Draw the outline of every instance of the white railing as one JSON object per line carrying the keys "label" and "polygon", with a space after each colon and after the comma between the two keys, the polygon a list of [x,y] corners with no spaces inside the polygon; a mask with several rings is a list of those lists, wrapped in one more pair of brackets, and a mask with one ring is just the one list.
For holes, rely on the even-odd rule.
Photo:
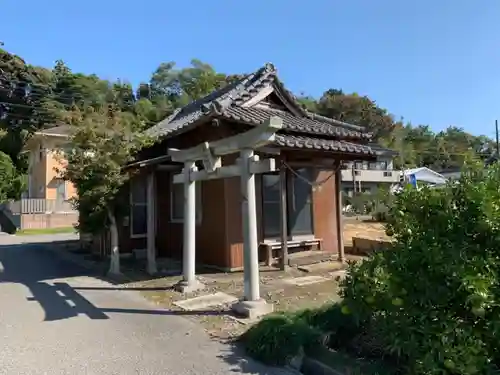
{"label": "white railing", "polygon": [[58,212],[56,213],[69,212],[75,212],[75,210],[70,202],[66,201],[62,201],[54,199],[35,199],[29,198],[27,199],[22,199],[18,201],[12,202],[7,203],[6,205],[10,210],[14,214],[26,214],[47,213],[51,213]]}
{"label": "white railing", "polygon": [[[398,170],[362,169],[355,169],[355,180],[363,182],[381,182],[394,183],[399,181],[400,177],[400,171]],[[341,173],[343,182],[353,181],[353,170],[342,170]]]}

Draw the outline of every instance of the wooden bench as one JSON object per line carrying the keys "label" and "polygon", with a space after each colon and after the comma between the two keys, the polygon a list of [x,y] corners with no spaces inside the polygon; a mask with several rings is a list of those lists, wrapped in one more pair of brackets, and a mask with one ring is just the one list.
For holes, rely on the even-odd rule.
{"label": "wooden bench", "polygon": [[[316,245],[318,248],[317,250],[321,251],[322,245],[322,239],[318,238],[309,238],[311,239],[288,240],[287,243],[287,248],[289,249],[291,248],[308,247]],[[264,248],[267,254],[266,261],[266,265],[271,266],[272,262],[274,258],[273,255],[273,251],[277,250],[282,248],[282,241],[265,241],[259,245]]]}

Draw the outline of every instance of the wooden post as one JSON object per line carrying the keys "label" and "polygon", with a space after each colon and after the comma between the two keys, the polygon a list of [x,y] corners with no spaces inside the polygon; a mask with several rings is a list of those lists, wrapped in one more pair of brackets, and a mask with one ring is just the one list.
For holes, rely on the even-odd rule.
{"label": "wooden post", "polygon": [[340,166],[340,160],[338,164],[335,165],[336,170],[335,172],[336,206],[336,214],[338,226],[338,262],[345,262],[344,242],[343,237],[343,228],[344,230],[343,220],[342,203],[341,174],[342,172]]}
{"label": "wooden post", "polygon": [[243,232],[244,236],[244,273],[245,301],[256,301],[260,300],[259,279],[258,244],[256,199],[255,176],[250,170],[250,163],[258,158],[254,155],[254,151],[250,149],[245,149],[240,152],[241,178],[242,206]]}
{"label": "wooden post", "polygon": [[281,243],[282,252],[281,261],[281,270],[286,270],[288,263],[288,238],[287,217],[288,219],[287,210],[287,170],[283,161],[280,166],[280,221]]}
{"label": "wooden post", "polygon": [[147,180],[147,246],[147,270],[148,274],[152,275],[157,273],[156,258],[156,246],[155,242],[156,238],[156,226],[155,219],[156,217],[155,212],[156,208],[155,189],[155,176],[154,171],[149,173]]}

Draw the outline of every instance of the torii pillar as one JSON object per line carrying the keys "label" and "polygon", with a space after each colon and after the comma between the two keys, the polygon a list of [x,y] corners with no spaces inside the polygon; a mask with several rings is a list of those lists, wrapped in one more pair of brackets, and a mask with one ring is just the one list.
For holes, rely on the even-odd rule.
{"label": "torii pillar", "polygon": [[[174,161],[183,162],[185,166],[182,174],[174,176],[174,183],[183,183],[185,192],[184,215],[183,281],[177,285],[182,292],[188,292],[204,287],[195,277],[195,181],[200,181],[223,178],[241,177],[242,205],[244,248],[244,275],[245,293],[244,298],[233,306],[234,311],[251,319],[272,312],[273,306],[260,297],[257,222],[255,174],[272,172],[276,171],[274,159],[259,160],[258,156],[254,155],[254,150],[264,146],[274,141],[276,132],[283,127],[282,119],[274,116],[263,124],[246,132],[212,142],[205,142],[189,149],[180,150],[170,149],[169,153]],[[240,157],[238,163],[234,165],[222,166],[221,156],[239,153]],[[204,171],[197,171],[195,167],[195,161],[204,161]]]}
{"label": "torii pillar", "polygon": [[260,282],[259,273],[257,220],[256,199],[255,174],[251,167],[253,163],[258,163],[258,158],[252,149],[243,149],[240,154],[242,209],[244,248],[244,299],[240,301],[232,306],[233,310],[238,314],[253,319],[267,314],[273,311],[273,305],[268,303],[260,297]]}

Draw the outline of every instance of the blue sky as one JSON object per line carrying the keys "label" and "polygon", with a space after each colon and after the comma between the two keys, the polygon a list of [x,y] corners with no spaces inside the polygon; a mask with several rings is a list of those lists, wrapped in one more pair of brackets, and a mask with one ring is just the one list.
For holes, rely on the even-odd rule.
{"label": "blue sky", "polygon": [[475,134],[494,135],[494,119],[500,117],[500,26],[500,0],[421,0],[417,1],[385,0],[309,0],[305,1],[263,0],[244,1],[216,0],[207,1],[125,0],[87,0],[83,2],[56,0],[43,1],[27,0],[19,7],[19,0],[3,0],[0,38],[7,50],[18,54],[34,65],[52,66],[56,59],[62,59],[75,71],[97,74],[105,79],[122,78],[135,84],[148,79],[159,63],[175,60],[182,68],[194,57],[211,64],[219,71],[230,73],[251,72],[267,62],[274,63],[287,87],[294,92],[319,96],[327,88],[337,88],[369,96],[396,116],[416,124],[427,124],[437,131],[451,125],[460,126]]}

